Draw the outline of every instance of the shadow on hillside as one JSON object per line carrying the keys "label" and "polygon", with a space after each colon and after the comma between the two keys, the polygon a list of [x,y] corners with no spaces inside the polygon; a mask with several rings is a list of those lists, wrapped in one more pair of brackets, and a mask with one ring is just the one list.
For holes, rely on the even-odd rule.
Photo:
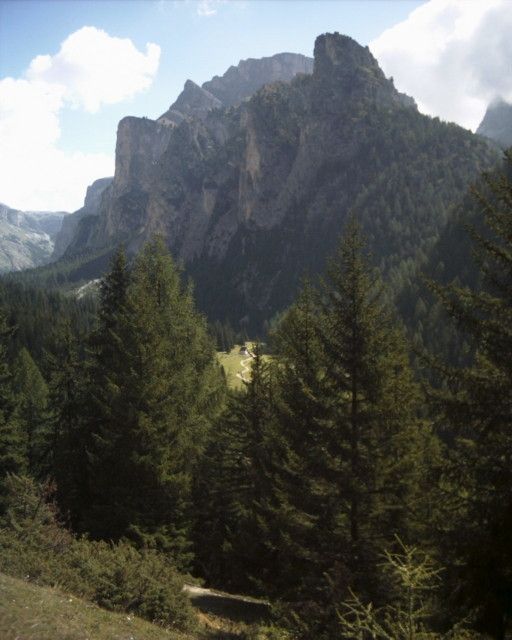
{"label": "shadow on hillside", "polygon": [[269,619],[270,613],[270,609],[268,604],[261,602],[253,601],[233,596],[214,594],[202,594],[200,595],[194,595],[191,599],[194,606],[203,613],[229,619],[235,622],[241,622],[245,624],[251,624],[263,622]]}

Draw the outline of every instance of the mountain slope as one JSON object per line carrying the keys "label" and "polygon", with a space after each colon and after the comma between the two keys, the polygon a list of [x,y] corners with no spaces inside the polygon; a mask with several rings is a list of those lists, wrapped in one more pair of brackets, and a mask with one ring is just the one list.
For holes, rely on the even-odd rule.
{"label": "mountain slope", "polygon": [[16,271],[37,266],[48,262],[52,254],[55,240],[65,215],[65,212],[24,212],[13,209],[0,203],[0,272]]}
{"label": "mountain slope", "polygon": [[450,204],[460,199],[469,182],[498,159],[497,152],[482,139],[461,128],[419,114],[412,99],[399,93],[385,76],[368,49],[340,34],[326,34],[316,39],[314,73],[294,77],[291,82],[268,84],[236,107],[212,109],[171,126],[145,119],[126,118],[119,124],[114,181],[96,219],[84,238],[75,237],[67,254],[100,250],[123,241],[133,253],[154,233],[163,233],[174,254],[194,279],[199,306],[213,318],[230,319],[232,323],[258,327],[293,299],[303,273],[317,274],[323,268],[350,211],[354,211],[363,224],[379,267],[396,281],[420,253],[428,251],[445,222]]}

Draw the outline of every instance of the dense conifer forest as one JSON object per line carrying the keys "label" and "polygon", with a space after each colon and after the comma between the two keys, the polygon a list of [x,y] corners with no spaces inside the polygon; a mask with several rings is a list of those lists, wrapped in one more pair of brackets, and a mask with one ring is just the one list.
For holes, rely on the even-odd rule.
{"label": "dense conifer forest", "polygon": [[[272,604],[271,621],[245,638],[289,639],[506,639],[512,632],[512,305],[512,153],[508,152],[500,169],[482,176],[428,256],[421,256],[407,278],[383,282],[355,209],[322,278],[305,282],[294,303],[259,336],[243,336],[219,321],[212,325],[195,309],[194,292],[159,236],[148,242],[133,260],[119,246],[99,287],[99,296],[74,297],[30,281],[8,278],[1,283],[0,367],[0,571],[44,585],[57,584],[106,608],[131,612],[160,624],[194,634],[197,620],[182,587],[186,575],[202,579],[208,587],[260,597]],[[247,337],[252,367],[240,390],[229,388],[215,350],[228,350]]]}

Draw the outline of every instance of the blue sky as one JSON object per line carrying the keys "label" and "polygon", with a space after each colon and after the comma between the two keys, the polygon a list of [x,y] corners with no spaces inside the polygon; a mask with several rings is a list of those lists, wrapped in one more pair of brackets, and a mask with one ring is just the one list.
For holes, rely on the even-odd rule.
{"label": "blue sky", "polygon": [[[158,117],[178,95],[187,77],[200,84],[244,58],[268,56],[285,50],[312,55],[315,37],[328,30],[348,34],[364,45],[369,44],[386,71],[402,90],[414,87],[414,95],[425,112],[444,115],[435,102],[440,72],[426,59],[433,56],[440,69],[444,64],[442,54],[448,42],[458,41],[466,19],[465,43],[495,8],[502,25],[511,15],[512,4],[505,0],[468,1],[454,0],[183,0],[87,0],[0,0],[0,200],[16,208],[78,209],[87,184],[112,167],[117,123],[124,115]],[[444,116],[472,127],[494,87],[485,96],[473,97],[471,121],[468,105]],[[428,64],[432,67],[426,89],[417,83],[422,71],[426,73]],[[416,55],[416,69],[405,63]],[[445,108],[453,108],[454,100],[448,96]],[[97,59],[100,50],[109,64]],[[131,78],[125,73],[134,68]]]}
{"label": "blue sky", "polygon": [[[106,107],[98,113],[88,115],[77,109],[68,109],[62,112],[60,145],[65,150],[73,150],[110,152],[114,149],[117,123],[125,114],[158,118],[178,95],[188,77],[200,84],[244,58],[265,56],[284,51],[289,51],[312,55],[315,36],[326,31],[339,31],[350,35],[362,44],[367,44],[386,29],[406,17],[421,1],[416,0],[382,1],[263,0],[202,4],[198,1],[104,0],[88,1],[0,0],[0,77],[22,75],[34,57],[41,54],[55,54],[67,36],[84,26],[93,26],[105,30],[109,35],[130,39],[140,51],[149,41],[161,46],[160,66],[151,87],[127,101]],[[216,13],[200,15],[201,8],[205,6]]]}

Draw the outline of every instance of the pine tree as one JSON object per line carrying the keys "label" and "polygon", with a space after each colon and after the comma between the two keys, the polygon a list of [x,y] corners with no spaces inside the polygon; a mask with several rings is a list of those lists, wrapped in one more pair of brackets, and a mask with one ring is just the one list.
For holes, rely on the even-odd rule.
{"label": "pine tree", "polygon": [[146,246],[136,260],[126,292],[117,296],[115,304],[111,304],[113,292],[120,290],[119,282],[124,283],[118,260],[104,285],[96,352],[93,356],[92,370],[98,370],[101,389],[97,389],[96,378],[91,380],[95,409],[91,430],[91,442],[89,452],[89,472],[92,504],[87,519],[87,527],[94,536],[115,539],[125,536],[142,545],[156,546],[172,552],[181,564],[188,563],[191,480],[195,464],[204,446],[210,415],[214,413],[220,380],[204,321],[195,311],[190,290],[182,290],[179,273],[161,240],[157,239]]}
{"label": "pine tree", "polygon": [[45,462],[57,484],[57,499],[61,512],[74,528],[80,530],[81,520],[88,501],[87,470],[87,434],[85,428],[84,414],[87,407],[84,396],[85,376],[84,363],[80,356],[78,340],[74,334],[69,323],[65,321],[55,328],[55,342],[59,346],[56,354],[47,354],[48,367],[50,374],[49,388],[50,428],[49,449]]}
{"label": "pine tree", "polygon": [[[100,478],[96,468],[93,475],[88,473],[90,467],[94,468],[93,460],[100,442],[104,439],[102,466],[108,470],[109,465],[115,478],[117,458],[123,456],[123,451],[117,449],[117,442],[129,417],[127,413],[129,409],[125,389],[126,381],[130,373],[131,363],[130,345],[126,339],[127,327],[130,323],[128,304],[128,288],[130,281],[130,274],[124,249],[120,247],[112,259],[110,270],[103,279],[100,286],[100,302],[97,325],[89,337],[87,357],[87,379],[85,393],[85,419],[82,436],[86,452],[87,462],[86,466],[91,492],[91,500],[94,501],[95,485],[111,482],[110,478]],[[119,537],[120,533],[111,530],[110,517],[115,517],[106,506],[107,512],[104,517],[105,523],[105,536],[110,531],[112,537]],[[98,505],[92,504],[87,508],[85,528],[90,527],[90,509],[98,509]],[[97,519],[101,520],[102,516],[98,514]]]}
{"label": "pine tree", "polygon": [[231,393],[225,410],[219,417],[203,462],[196,489],[196,505],[198,517],[195,534],[198,561],[207,572],[207,577],[215,583],[237,590],[260,592],[273,571],[265,538],[266,534],[263,517],[271,482],[271,458],[269,431],[273,419],[272,406],[272,383],[269,365],[263,361],[258,345],[254,349],[250,380],[244,383],[244,390]]}
{"label": "pine tree", "polygon": [[43,478],[50,472],[48,465],[50,438],[49,394],[48,387],[39,369],[26,348],[22,348],[16,357],[13,367],[13,386],[19,407],[18,414],[21,427],[27,438],[27,450],[29,471],[34,477]]}
{"label": "pine tree", "polygon": [[504,173],[485,176],[485,189],[473,192],[486,222],[481,232],[471,229],[477,257],[485,284],[484,290],[477,291],[452,285],[444,288],[432,285],[464,338],[470,340],[475,352],[473,365],[460,369],[443,368],[445,388],[433,396],[440,410],[439,427],[448,446],[445,473],[441,485],[443,496],[442,524],[439,530],[442,553],[452,559],[447,584],[452,601],[477,611],[480,624],[494,638],[501,639],[505,637],[507,622],[512,616],[512,547],[509,540],[512,527],[512,244],[512,155],[510,151],[506,154]]}
{"label": "pine tree", "polygon": [[3,508],[4,482],[7,474],[20,474],[26,472],[28,463],[27,456],[27,439],[19,419],[18,407],[12,385],[12,376],[7,361],[6,353],[7,349],[7,340],[12,336],[12,330],[8,327],[4,315],[0,312],[0,512]]}
{"label": "pine tree", "polygon": [[273,451],[278,463],[273,477],[272,498],[269,502],[269,515],[267,541],[275,550],[273,586],[281,599],[299,602],[313,601],[325,566],[319,553],[317,524],[323,507],[314,484],[323,480],[318,462],[322,459],[324,442],[322,430],[329,416],[328,401],[325,395],[323,354],[318,331],[319,296],[307,282],[296,302],[282,320],[274,337],[279,363],[276,373],[276,411],[277,429],[274,433]]}
{"label": "pine tree", "polygon": [[274,498],[282,541],[274,546],[286,549],[278,566],[281,573],[279,584],[288,584],[288,597],[314,637],[318,637],[336,622],[335,608],[350,588],[384,599],[378,576],[378,557],[396,532],[407,538],[415,527],[413,513],[423,466],[420,462],[421,429],[417,417],[419,394],[409,367],[406,346],[395,320],[382,301],[382,290],[365,254],[364,243],[356,223],[352,221],[330,266],[320,295],[315,296],[307,289],[282,325],[281,334],[285,364],[281,377],[278,445],[283,459],[282,472],[275,481]]}

